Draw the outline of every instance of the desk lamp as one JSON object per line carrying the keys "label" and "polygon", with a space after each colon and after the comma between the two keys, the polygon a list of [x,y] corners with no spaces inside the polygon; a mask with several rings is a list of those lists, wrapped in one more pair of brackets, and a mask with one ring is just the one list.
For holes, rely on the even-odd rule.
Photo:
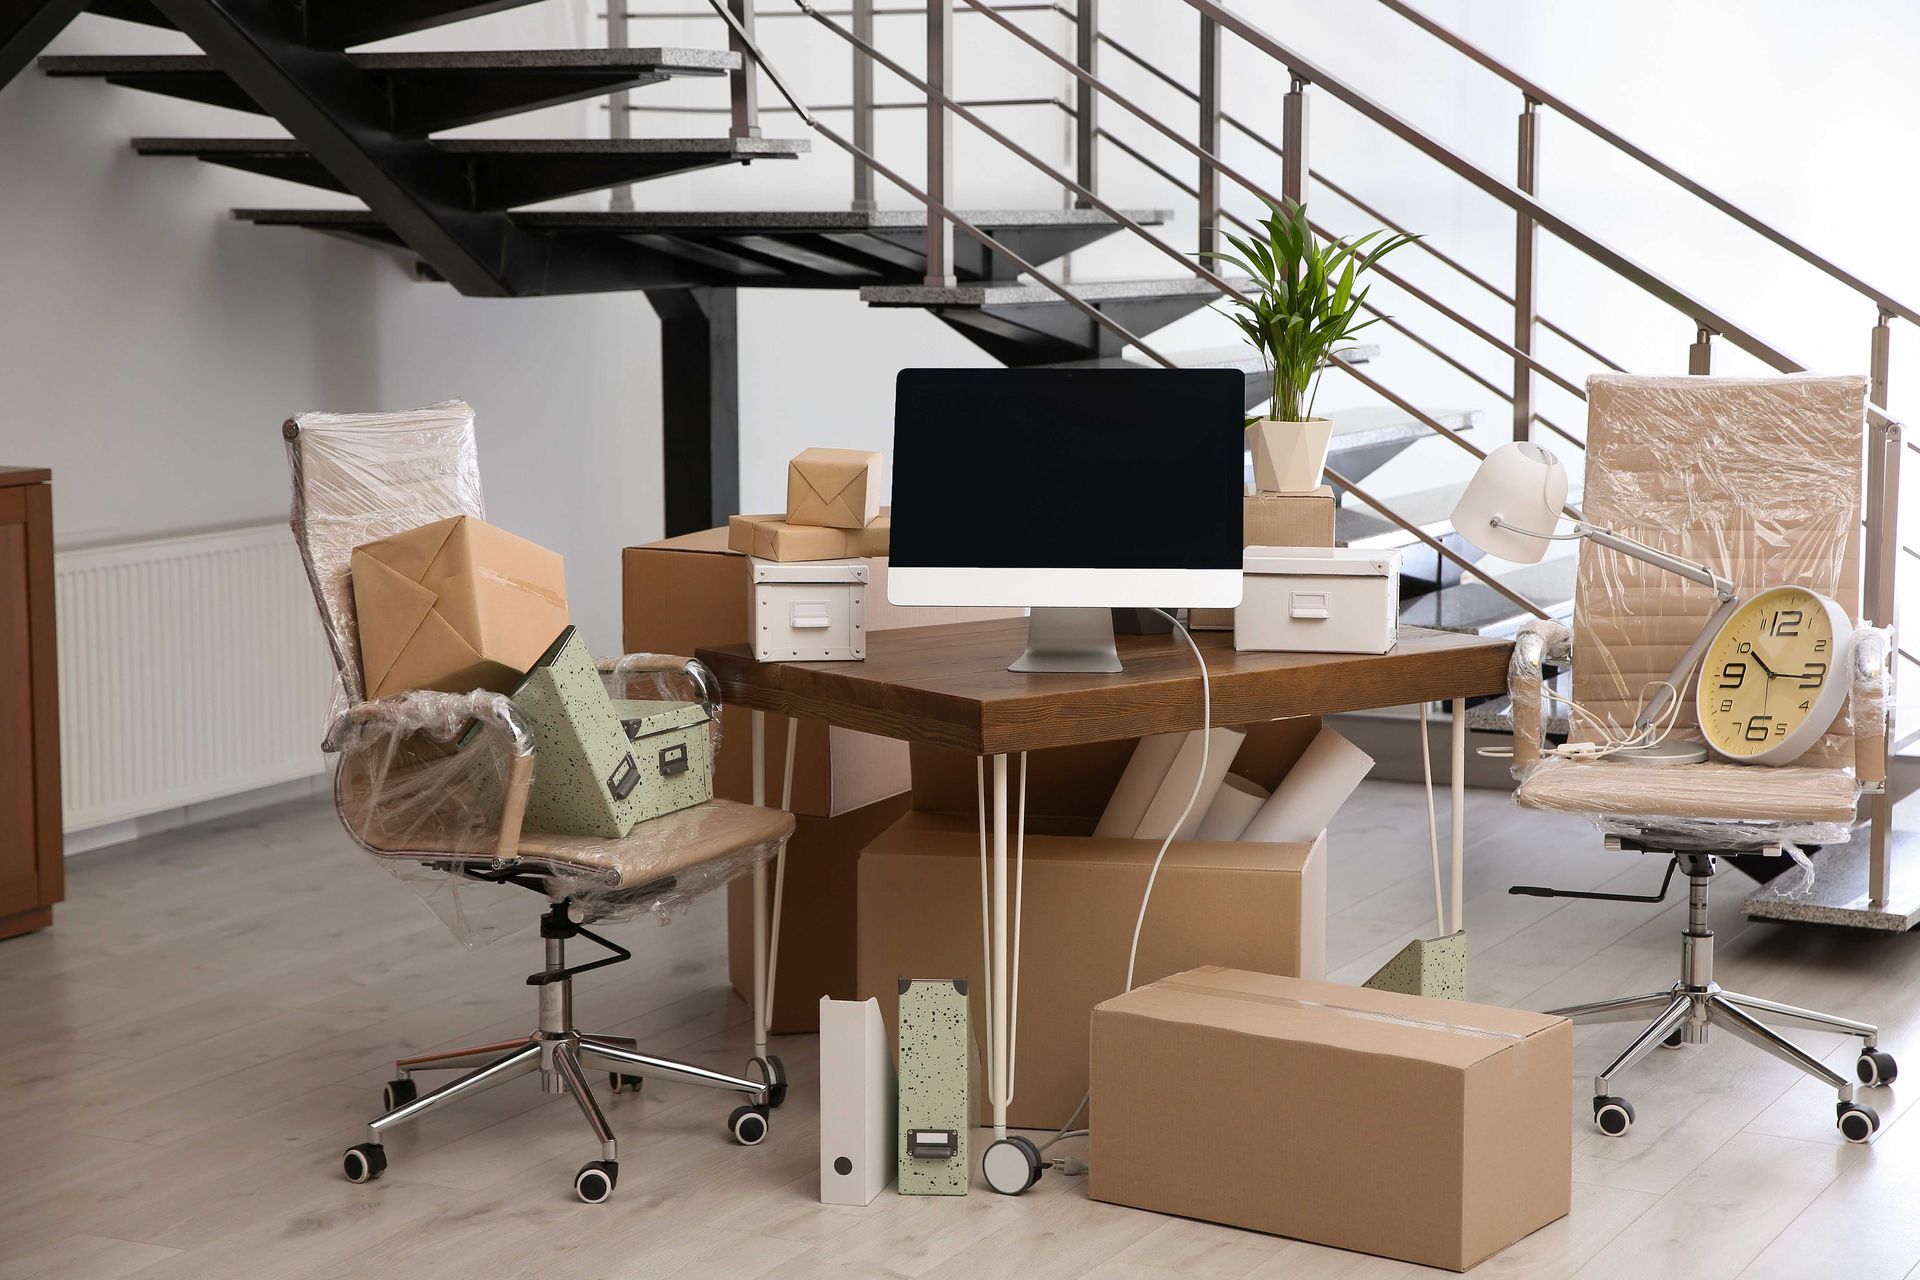
{"label": "desk lamp", "polygon": [[[1555,533],[1568,495],[1568,476],[1556,455],[1532,442],[1516,442],[1501,446],[1486,457],[1461,496],[1452,514],[1453,531],[1482,552],[1520,564],[1538,563],[1544,556],[1549,542],[1583,538],[1712,589],[1719,604],[1716,611],[1636,718],[1630,739],[1643,738],[1660,719],[1714,637],[1740,606],[1741,600],[1732,582],[1705,565],[1676,558],[1624,535],[1576,520],[1570,533]],[[1608,753],[1623,760],[1650,765],[1694,764],[1706,758],[1706,748],[1686,741],[1661,741]]]}

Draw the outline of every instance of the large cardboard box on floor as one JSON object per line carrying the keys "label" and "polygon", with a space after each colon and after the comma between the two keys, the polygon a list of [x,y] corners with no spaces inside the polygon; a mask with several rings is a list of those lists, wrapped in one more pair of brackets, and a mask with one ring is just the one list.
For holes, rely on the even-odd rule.
{"label": "large cardboard box on floor", "polygon": [[1089,1193],[1094,1199],[1277,1234],[1426,1265],[1465,1270],[1569,1211],[1571,1176],[1572,1040],[1570,1022],[1557,1016],[1205,966],[1104,1001],[1092,1016],[1092,1107],[1104,1119],[1090,1130]]}
{"label": "large cardboard box on floor", "polygon": [[[1089,834],[1134,745],[1125,741],[1030,753],[1015,1087],[1009,1123],[1028,1128],[1056,1128],[1069,1118],[1088,1087],[1088,1021],[1093,1005],[1122,990],[1135,918],[1159,841],[1092,838]],[[899,977],[977,977],[981,974],[980,857],[972,756],[915,746],[914,809],[866,848],[859,860],[859,952],[857,998],[876,997],[889,1027],[894,1027]],[[1221,963],[1319,977],[1325,973],[1326,853],[1325,837],[1304,845],[1176,841],[1170,846],[1142,932],[1136,982],[1202,964]],[[1319,726],[1317,717],[1253,726],[1236,766],[1267,786],[1279,780]],[[987,1027],[986,983],[972,982],[975,1026]],[[992,1109],[983,1096],[980,1114],[985,1123]]]}
{"label": "large cardboard box on floor", "polygon": [[[770,1028],[775,1035],[817,1032],[821,996],[842,1000],[855,999],[859,853],[875,838],[906,813],[910,799],[905,793],[832,817],[799,816],[787,850],[781,911],[782,922]],[[731,985],[751,1006],[753,985],[752,876],[740,876],[728,884],[728,963]]]}
{"label": "large cardboard box on floor", "polygon": [[[625,549],[623,559],[623,647],[629,652],[654,652],[692,656],[698,647],[743,644],[750,638],[748,557],[729,548],[729,531],[721,527]],[[791,808],[797,815],[824,817],[838,815],[905,791],[910,783],[906,744],[804,720],[799,727]],[[886,603],[886,559],[871,559],[866,618],[867,632],[1018,614],[1017,610],[906,608]],[[751,801],[751,713],[744,707],[723,707],[715,776],[715,796],[743,802]],[[770,803],[778,803],[785,759],[786,717],[767,716],[767,773]]]}

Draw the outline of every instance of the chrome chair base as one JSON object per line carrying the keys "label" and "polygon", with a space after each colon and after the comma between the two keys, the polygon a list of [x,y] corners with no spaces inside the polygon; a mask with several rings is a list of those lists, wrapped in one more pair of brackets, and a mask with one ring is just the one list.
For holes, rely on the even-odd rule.
{"label": "chrome chair base", "polygon": [[1849,1141],[1866,1142],[1880,1127],[1877,1113],[1856,1101],[1856,1081],[1848,1080],[1761,1020],[1763,1014],[1803,1027],[1858,1037],[1862,1043],[1856,1071],[1859,1084],[1871,1086],[1891,1083],[1897,1071],[1893,1058],[1878,1049],[1878,1028],[1872,1024],[1721,989],[1712,976],[1712,931],[1707,924],[1707,885],[1713,871],[1710,857],[1691,854],[1684,862],[1689,884],[1689,925],[1683,933],[1682,977],[1668,989],[1647,994],[1580,1004],[1548,1011],[1581,1023],[1631,1021],[1651,1011],[1655,1016],[1594,1080],[1594,1123],[1601,1132],[1616,1137],[1630,1129],[1634,1116],[1630,1103],[1613,1093],[1613,1080],[1656,1048],[1707,1043],[1711,1027],[1718,1026],[1835,1089],[1837,1126]]}
{"label": "chrome chair base", "polygon": [[[368,1124],[368,1141],[347,1150],[344,1162],[347,1178],[358,1183],[372,1180],[387,1168],[382,1135],[433,1110],[537,1071],[544,1093],[572,1095],[600,1145],[600,1158],[585,1165],[575,1179],[576,1195],[593,1204],[607,1199],[618,1179],[617,1142],[585,1074],[589,1068],[609,1072],[617,1090],[626,1082],[652,1078],[742,1094],[748,1100],[729,1117],[728,1128],[738,1142],[755,1146],[767,1136],[770,1111],[784,1100],[786,1080],[778,1057],[753,1057],[748,1066],[761,1074],[756,1080],[640,1052],[633,1037],[582,1033],[573,1026],[571,975],[591,965],[569,970],[565,962],[565,938],[587,931],[564,919],[563,903],[543,921],[547,966],[528,980],[539,991],[538,1029],[521,1038],[418,1055],[396,1060],[396,1078],[387,1087],[385,1112]],[[426,1093],[414,1096],[413,1072],[457,1069],[462,1075]]]}

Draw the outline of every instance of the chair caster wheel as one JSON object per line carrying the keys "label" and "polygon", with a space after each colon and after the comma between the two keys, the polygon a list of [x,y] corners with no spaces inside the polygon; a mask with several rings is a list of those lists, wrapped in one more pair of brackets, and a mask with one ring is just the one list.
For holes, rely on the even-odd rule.
{"label": "chair caster wheel", "polygon": [[1594,1124],[1600,1132],[1609,1136],[1621,1136],[1629,1130],[1636,1118],[1632,1105],[1623,1098],[1612,1096],[1601,1096],[1594,1099]]}
{"label": "chair caster wheel", "polygon": [[1669,1049],[1679,1049],[1683,1043],[1683,1033],[1680,1028],[1676,1028],[1661,1041],[1662,1047]]}
{"label": "chair caster wheel", "polygon": [[410,1078],[402,1077],[388,1082],[383,1088],[383,1110],[390,1112],[417,1099],[418,1091],[416,1082]]}
{"label": "chair caster wheel", "polygon": [[605,1202],[610,1196],[617,1182],[618,1166],[616,1161],[590,1161],[579,1170],[574,1181],[574,1190],[579,1199],[585,1203],[594,1204]]}
{"label": "chair caster wheel", "polygon": [[364,1143],[349,1147],[344,1154],[343,1165],[345,1175],[349,1181],[358,1184],[369,1182],[381,1176],[388,1167],[382,1144]]}
{"label": "chair caster wheel", "polygon": [[788,1082],[782,1062],[778,1056],[770,1054],[763,1057],[756,1057],[750,1060],[748,1067],[759,1079],[768,1085],[767,1107],[778,1108],[783,1104],[788,1090]]}
{"label": "chair caster wheel", "polygon": [[765,1139],[769,1130],[767,1107],[758,1105],[745,1105],[735,1109],[728,1118],[729,1128],[736,1140],[743,1145],[757,1145]]}
{"label": "chair caster wheel", "polygon": [[618,1073],[609,1073],[610,1091],[615,1094],[626,1092],[637,1093],[641,1091],[644,1078],[638,1075]]}
{"label": "chair caster wheel", "polygon": [[1837,1128],[1849,1143],[1862,1144],[1870,1141],[1880,1126],[1880,1119],[1872,1108],[1856,1103],[1844,1102],[1837,1105]]}
{"label": "chair caster wheel", "polygon": [[1892,1055],[1877,1049],[1865,1049],[1856,1062],[1856,1076],[1861,1084],[1872,1087],[1892,1084],[1897,1076],[1897,1065]]}
{"label": "chair caster wheel", "polygon": [[1024,1136],[1010,1136],[991,1143],[982,1157],[981,1167],[983,1176],[991,1188],[1002,1195],[1019,1195],[1039,1181],[1045,1167],[1036,1144]]}

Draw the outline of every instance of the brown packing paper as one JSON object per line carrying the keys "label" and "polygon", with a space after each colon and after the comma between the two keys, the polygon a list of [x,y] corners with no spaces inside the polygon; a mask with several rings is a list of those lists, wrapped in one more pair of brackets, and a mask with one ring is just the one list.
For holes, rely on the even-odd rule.
{"label": "brown packing paper", "polygon": [[364,684],[371,699],[418,689],[460,693],[479,689],[508,692],[568,623],[564,568],[560,555],[467,515],[429,524],[353,549],[351,570]]}
{"label": "brown packing paper", "polygon": [[804,451],[789,462],[787,524],[794,525],[814,525],[844,529],[862,529],[879,517],[882,456],[876,452],[840,449],[814,448]]}
{"label": "brown packing paper", "polygon": [[[1298,494],[1259,493],[1248,494],[1243,497],[1244,546],[1297,546],[1330,547],[1334,545],[1336,502],[1331,488],[1323,485],[1312,493]],[[1190,612],[1192,630],[1233,630],[1233,609],[1197,609]]]}
{"label": "brown packing paper", "polygon": [[[1092,1017],[1092,1107],[1108,1119],[1091,1133],[1089,1193],[1095,1199],[1258,1230],[1461,1271],[1569,1212],[1571,1183],[1572,1029],[1564,1018],[1210,966],[1104,1001]],[[1259,1123],[1249,1123],[1248,1081],[1259,1080]]]}
{"label": "brown packing paper", "polygon": [[[1088,1020],[1092,1008],[1124,987],[1131,934],[1158,842],[1028,834],[1025,841],[1016,1078],[1008,1122],[1022,1128],[1058,1128],[1075,1110],[1088,1086]],[[1201,963],[1228,963],[1321,977],[1325,964],[1326,843],[1324,837],[1307,845],[1171,844],[1141,937],[1137,980],[1145,981]],[[898,821],[860,856],[858,998],[876,997],[890,1028],[894,1026],[899,976],[930,973],[977,978],[982,968],[979,836],[974,818],[916,812]],[[971,983],[976,1026],[986,1026],[986,983]],[[992,1111],[984,1097],[979,1115],[986,1123]]]}
{"label": "brown packing paper", "polygon": [[890,543],[890,513],[884,506],[874,521],[863,528],[850,530],[789,523],[782,515],[755,516],[737,515],[729,518],[729,549],[759,558],[783,563],[858,557],[882,557],[888,554]]}

